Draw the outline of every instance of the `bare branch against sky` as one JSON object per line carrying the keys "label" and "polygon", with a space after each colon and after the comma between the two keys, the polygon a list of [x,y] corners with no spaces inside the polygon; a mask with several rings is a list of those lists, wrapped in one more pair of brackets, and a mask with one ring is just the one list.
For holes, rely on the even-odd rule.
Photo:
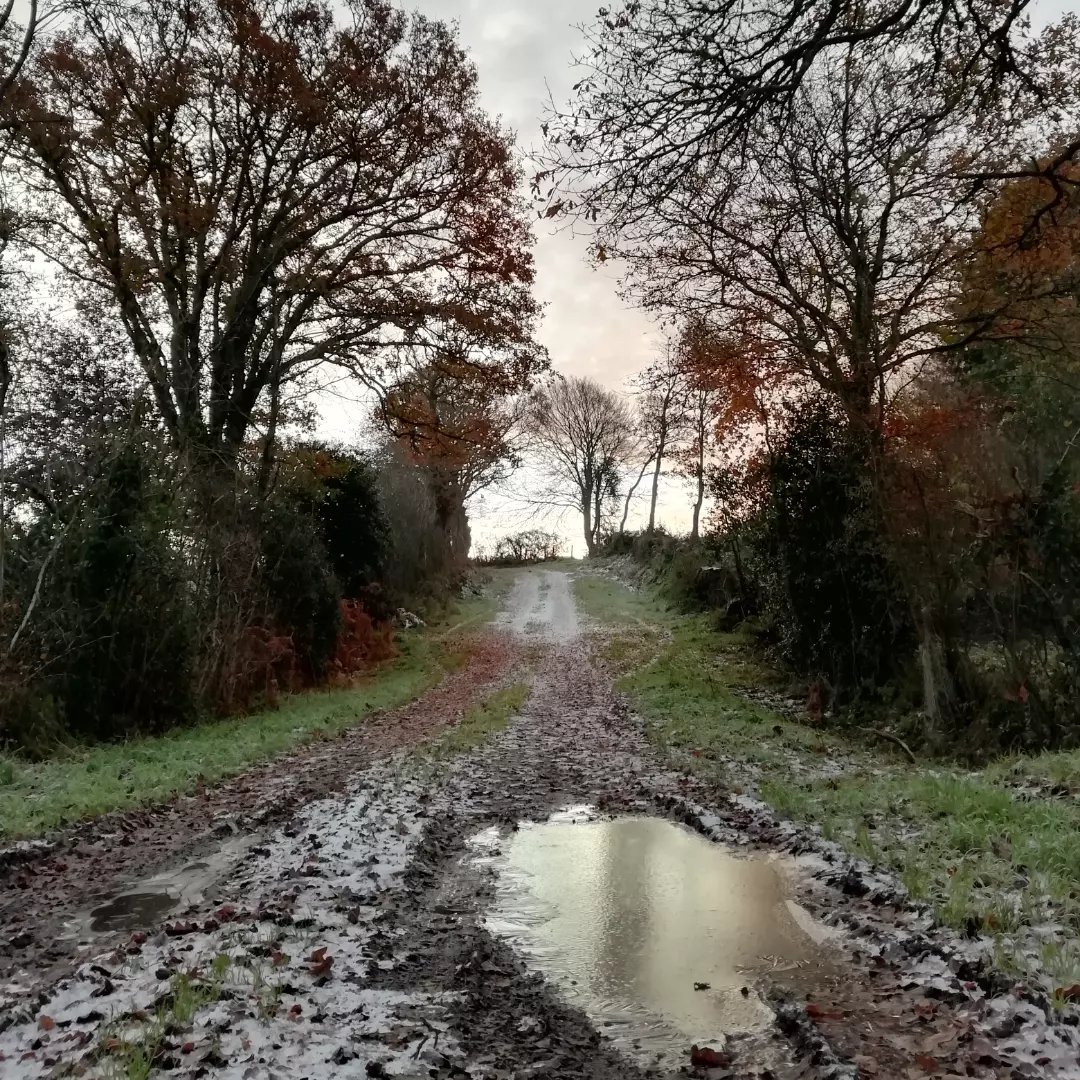
{"label": "bare branch against sky", "polygon": [[[430,17],[458,23],[461,41],[478,67],[482,102],[516,131],[524,153],[540,148],[543,107],[548,98],[565,103],[577,78],[572,61],[583,45],[579,26],[595,16],[600,0],[498,0],[403,0]],[[589,262],[588,238],[537,220],[537,292],[546,309],[539,337],[549,351],[556,369],[567,375],[585,375],[613,388],[624,389],[627,379],[656,359],[663,337],[648,315],[625,304],[617,293],[617,266]],[[515,513],[510,505],[490,495],[474,508],[479,539],[500,534],[514,528]],[[661,521],[676,528],[689,527],[689,509],[682,486],[671,482],[661,502]],[[326,422],[336,435],[355,436],[358,420],[356,405],[342,402],[325,407]],[[1073,0],[1036,0],[1029,10],[1035,29],[1075,6]]]}

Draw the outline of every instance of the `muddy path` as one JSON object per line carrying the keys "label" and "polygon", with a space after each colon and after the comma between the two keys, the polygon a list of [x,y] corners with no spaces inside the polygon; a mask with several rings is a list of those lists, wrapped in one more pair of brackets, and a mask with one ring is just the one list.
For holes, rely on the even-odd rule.
{"label": "muddy path", "polygon": [[79,931],[88,914],[137,880],[157,876],[175,889],[196,898],[271,827],[313,801],[347,791],[354,777],[376,760],[439,734],[503,682],[518,660],[519,646],[509,635],[469,635],[467,667],[449,673],[438,686],[410,705],[367,716],[362,724],[335,738],[320,740],[229,779],[161,805],[108,814],[59,831],[44,840],[17,844],[0,854],[0,984],[13,981],[30,986],[58,973],[83,953],[102,948],[102,934],[87,939]]}
{"label": "muddy path", "polygon": [[[158,868],[183,866],[183,840],[152,840],[174,828],[176,806],[146,820],[151,840],[105,845],[97,859],[111,868],[94,889],[64,876],[39,894],[33,881],[57,852],[9,870],[1,916],[33,939],[7,960],[0,1000],[0,1076],[161,1075],[261,1078],[382,1076],[491,1078],[676,1076],[801,1078],[1080,1076],[1073,1019],[995,973],[920,910],[906,907],[893,882],[742,796],[710,788],[658,759],[596,657],[602,636],[579,616],[567,572],[522,573],[477,662],[411,708],[414,719],[381,745],[358,733],[266,769],[295,797],[281,799],[280,824],[250,834],[224,786],[210,795],[220,812],[233,814],[228,859],[170,909],[135,912],[145,929],[124,928],[124,902],[110,928],[96,933],[86,915],[111,887],[152,896],[156,886],[132,879],[140,850],[159,851]],[[461,714],[460,699],[510,680],[528,682],[531,697],[506,728],[471,753],[450,757],[415,746]],[[79,926],[82,946],[44,944],[59,923]],[[31,872],[20,912],[12,874]],[[252,780],[234,787],[243,808]],[[290,787],[292,769],[309,779]]]}

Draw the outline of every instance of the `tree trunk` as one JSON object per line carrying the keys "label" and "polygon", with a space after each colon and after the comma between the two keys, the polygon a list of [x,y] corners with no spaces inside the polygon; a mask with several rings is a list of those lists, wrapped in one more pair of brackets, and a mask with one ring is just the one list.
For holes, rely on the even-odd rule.
{"label": "tree trunk", "polygon": [[261,499],[265,499],[270,489],[270,481],[273,468],[277,428],[280,410],[280,383],[275,380],[271,388],[271,399],[267,430],[260,460],[257,488]]}
{"label": "tree trunk", "polygon": [[595,539],[592,518],[592,492],[589,488],[582,492],[582,506],[584,533],[588,557],[595,554]]}
{"label": "tree trunk", "polygon": [[619,534],[621,535],[625,532],[625,528],[628,517],[630,503],[633,496],[651,462],[651,457],[646,459],[642,466],[638,476],[634,483],[628,490],[624,503],[624,509],[619,528]]}
{"label": "tree trunk", "polygon": [[663,457],[666,446],[666,433],[662,433],[657,445],[652,483],[648,529],[650,533],[654,531],[659,481],[661,473]]}
{"label": "tree trunk", "polygon": [[691,539],[695,540],[699,538],[700,534],[700,515],[703,504],[704,494],[704,481],[703,464],[700,460],[697,469],[697,488],[696,499],[693,508],[693,514],[691,535]]}

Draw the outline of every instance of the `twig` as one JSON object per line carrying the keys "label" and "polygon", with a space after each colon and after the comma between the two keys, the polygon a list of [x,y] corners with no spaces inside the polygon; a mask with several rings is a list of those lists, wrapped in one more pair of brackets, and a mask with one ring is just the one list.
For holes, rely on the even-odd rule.
{"label": "twig", "polygon": [[882,739],[892,742],[903,750],[914,765],[918,763],[915,755],[905,742],[895,735],[879,729],[866,727],[860,727],[858,730],[868,734],[874,735]]}
{"label": "twig", "polygon": [[42,563],[37,576],[32,596],[23,617],[8,646],[8,652],[13,653],[23,631],[27,625],[40,598],[44,578],[50,562],[62,543],[66,530],[66,526],[57,537]]}

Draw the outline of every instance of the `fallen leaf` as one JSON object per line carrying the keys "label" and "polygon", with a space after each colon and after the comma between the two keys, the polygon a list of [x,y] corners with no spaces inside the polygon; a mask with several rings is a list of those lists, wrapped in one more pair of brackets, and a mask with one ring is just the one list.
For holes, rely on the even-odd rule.
{"label": "fallen leaf", "polygon": [[41,1015],[38,1020],[38,1028],[43,1031],[50,1031],[54,1029],[56,1025],[55,1019],[47,1015]]}
{"label": "fallen leaf", "polygon": [[332,957],[325,957],[317,962],[310,964],[309,969],[310,974],[314,977],[321,977],[327,975],[333,966],[334,961]]}
{"label": "fallen leaf", "polygon": [[939,1064],[935,1058],[926,1054],[918,1054],[915,1058],[915,1062],[920,1068],[929,1073],[939,1072],[941,1068]]}
{"label": "fallen leaf", "polygon": [[724,1068],[730,1065],[732,1060],[731,1055],[716,1050],[710,1047],[699,1047],[693,1044],[690,1055],[692,1066],[698,1068]]}
{"label": "fallen leaf", "polygon": [[810,1019],[817,1020],[843,1020],[845,1015],[842,1011],[834,1010],[827,1010],[812,1002],[806,1004],[805,1009],[806,1014]]}

